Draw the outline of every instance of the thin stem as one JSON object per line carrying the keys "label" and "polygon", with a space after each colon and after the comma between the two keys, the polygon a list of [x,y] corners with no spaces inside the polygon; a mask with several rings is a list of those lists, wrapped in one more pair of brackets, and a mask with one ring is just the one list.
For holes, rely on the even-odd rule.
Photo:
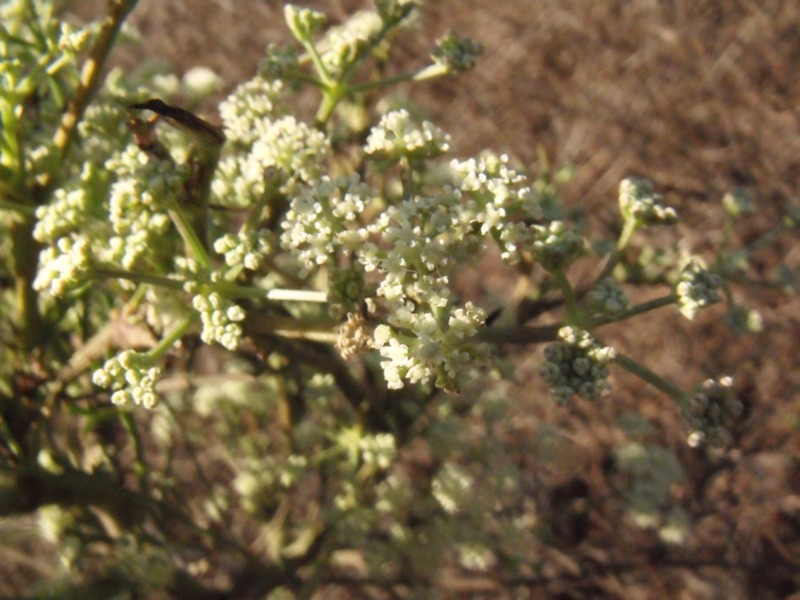
{"label": "thin stem", "polygon": [[591,322],[590,327],[591,328],[619,321],[666,306],[671,305],[675,303],[675,297],[673,293],[665,296],[641,303],[617,315],[611,316],[604,316],[596,319]]}
{"label": "thin stem", "polygon": [[618,352],[614,361],[621,367],[665,393],[678,402],[682,407],[685,402],[686,393],[670,382],[629,357]]}
{"label": "thin stem", "polygon": [[566,313],[565,318],[565,323],[577,325],[580,318],[580,312],[578,309],[576,296],[571,284],[566,276],[561,270],[551,272],[551,274],[561,290],[563,295]]}
{"label": "thin stem", "polygon": [[473,339],[478,341],[496,344],[535,344],[554,341],[558,339],[558,331],[562,326],[562,324],[533,327],[487,327],[480,330]]}
{"label": "thin stem", "polygon": [[243,325],[246,332],[251,335],[272,335],[289,339],[298,339],[329,344],[337,343],[339,336],[334,330],[337,324],[329,319],[306,319],[302,320],[292,317],[287,317],[268,314],[253,313],[248,315]]}
{"label": "thin stem", "polygon": [[0,199],[0,210],[5,210],[23,215],[30,218],[35,217],[35,207],[25,204],[21,204],[17,202],[9,201]]}
{"label": "thin stem", "polygon": [[173,199],[169,203],[167,211],[173,223],[176,227],[184,242],[191,257],[199,263],[202,268],[210,268],[211,262],[205,247],[202,241],[185,212],[177,201]]}
{"label": "thin stem", "polygon": [[414,174],[411,162],[409,158],[404,156],[400,159],[400,163],[403,173],[402,182],[403,180],[403,196],[405,200],[409,200],[413,199],[414,193],[414,180],[413,176]]}
{"label": "thin stem", "polygon": [[321,129],[325,126],[330,119],[337,105],[344,95],[343,89],[337,84],[334,84],[323,87],[323,98],[316,115],[315,120],[317,127]]}
{"label": "thin stem", "polygon": [[91,271],[90,276],[99,279],[123,279],[140,283],[146,283],[172,289],[183,289],[186,282],[183,280],[175,279],[159,275],[108,268],[96,268]]}
{"label": "thin stem", "polygon": [[401,83],[418,80],[416,79],[426,69],[422,69],[414,72],[408,72],[391,77],[355,84],[350,87],[350,90],[355,93],[360,93],[382,88]]}
{"label": "thin stem", "polygon": [[[312,290],[291,289],[277,288],[266,290],[257,287],[243,286],[224,281],[222,282],[208,282],[201,284],[232,299],[243,298],[260,299],[275,302],[299,302],[324,303],[328,301],[327,292]],[[189,281],[160,275],[109,268],[96,268],[90,273],[94,277],[100,279],[123,279],[140,283],[145,283],[173,289],[183,289]]]}
{"label": "thin stem", "polygon": [[180,340],[199,318],[199,313],[193,312],[185,317],[173,327],[171,331],[160,340],[156,346],[155,346],[146,354],[155,360],[162,358],[173,346],[176,342]]}
{"label": "thin stem", "polygon": [[64,156],[73,138],[78,124],[101,82],[102,70],[124,21],[137,4],[138,0],[112,0],[110,13],[102,25],[96,41],[89,52],[89,56],[82,67],[79,86],[74,96],[67,105],[67,109],[63,114],[59,128],[54,137],[54,143],[57,150]]}
{"label": "thin stem", "polygon": [[634,218],[629,218],[624,221],[623,229],[618,239],[614,249],[600,274],[596,277],[596,282],[601,281],[610,275],[622,256],[624,250],[629,243],[638,227],[638,223]]}

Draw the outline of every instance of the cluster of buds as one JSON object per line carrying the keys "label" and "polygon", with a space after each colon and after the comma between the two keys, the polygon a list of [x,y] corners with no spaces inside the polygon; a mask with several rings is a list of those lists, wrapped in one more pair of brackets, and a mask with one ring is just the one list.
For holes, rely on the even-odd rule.
{"label": "cluster of buds", "polygon": [[744,408],[742,402],[733,395],[733,381],[731,377],[725,377],[718,379],[708,379],[703,383],[701,388],[690,397],[683,411],[684,418],[692,430],[687,438],[690,446],[695,447],[705,442],[717,447],[723,447],[730,442],[730,428],[735,421],[742,413]]}
{"label": "cluster of buds", "polygon": [[554,221],[546,225],[533,225],[534,237],[532,251],[535,258],[545,269],[551,272],[557,272],[562,271],[585,251],[585,243],[582,237],[562,221]]}
{"label": "cluster of buds", "polygon": [[593,312],[603,315],[615,316],[620,314],[626,310],[628,306],[628,299],[624,292],[614,279],[610,277],[606,277],[597,283],[592,290],[587,293],[584,300],[587,308]]}
{"label": "cluster of buds", "polygon": [[229,350],[234,350],[238,347],[242,337],[242,328],[240,323],[244,320],[245,316],[244,310],[238,305],[215,292],[201,293],[195,295],[192,300],[192,305],[200,314],[203,326],[201,334],[201,338],[205,343],[210,344],[217,342]]}
{"label": "cluster of buds", "polygon": [[96,370],[93,374],[92,380],[96,385],[114,390],[111,396],[111,400],[115,405],[123,406],[134,404],[150,408],[155,407],[158,402],[158,397],[155,390],[155,384],[161,374],[161,369],[148,354],[126,349],[118,355],[106,361],[102,368]]}
{"label": "cluster of buds", "polygon": [[543,368],[543,375],[548,382],[559,404],[567,404],[574,395],[588,400],[592,400],[608,394],[610,390],[608,365],[615,359],[616,353],[613,348],[600,345],[588,332],[572,327],[564,327],[559,330],[559,336],[563,341],[552,343],[545,348],[544,355],[546,362]]}
{"label": "cluster of buds", "polygon": [[707,269],[700,258],[695,257],[689,261],[682,271],[675,289],[676,301],[680,311],[687,319],[693,320],[701,309],[719,301],[720,297],[719,289],[723,282],[720,275]]}
{"label": "cluster of buds", "polygon": [[665,204],[663,196],[655,192],[651,183],[647,180],[636,178],[626,178],[620,183],[619,196],[619,204],[622,216],[626,220],[634,220],[637,224],[648,225],[671,225],[677,222],[677,214],[675,210]]}

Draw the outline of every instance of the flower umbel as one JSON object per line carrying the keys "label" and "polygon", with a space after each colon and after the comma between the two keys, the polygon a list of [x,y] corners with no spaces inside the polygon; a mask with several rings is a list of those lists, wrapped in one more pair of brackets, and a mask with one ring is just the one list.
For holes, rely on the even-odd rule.
{"label": "flower umbel", "polygon": [[437,66],[441,67],[447,73],[451,73],[465,71],[473,68],[478,58],[482,54],[483,49],[482,45],[467,38],[462,37],[450,30],[445,36],[437,41],[437,49],[432,53],[432,57]]}
{"label": "flower umbel", "polygon": [[154,408],[159,401],[155,391],[155,384],[162,372],[161,367],[155,365],[154,359],[147,354],[129,350],[125,350],[116,357],[107,360],[102,368],[98,369],[93,373],[92,380],[96,385],[114,390],[111,396],[111,401],[115,404],[122,406],[132,404],[141,405],[147,408]]}
{"label": "flower umbel", "polygon": [[594,312],[604,315],[608,315],[612,316],[617,315],[624,311],[628,305],[628,300],[624,292],[613,278],[607,277],[597,283],[593,289],[586,294],[585,301],[587,307]]}
{"label": "flower umbel", "polygon": [[671,225],[677,222],[677,212],[672,208],[665,205],[663,196],[655,192],[651,183],[647,180],[636,178],[626,178],[620,183],[619,196],[619,202],[621,213],[625,219],[634,219],[637,223],[645,225]]}
{"label": "flower umbel", "polygon": [[563,341],[550,344],[545,348],[544,355],[546,362],[543,368],[543,374],[551,387],[558,404],[567,404],[574,395],[589,400],[593,400],[608,394],[610,390],[608,364],[615,360],[616,354],[614,348],[603,346],[595,341],[588,332],[572,327],[563,327],[558,332]]}
{"label": "flower umbel", "polygon": [[700,309],[720,301],[720,294],[718,289],[723,283],[722,277],[718,274],[708,270],[701,258],[693,257],[684,268],[675,289],[676,301],[680,311],[687,319],[692,320],[696,317]]}
{"label": "flower umbel", "polygon": [[428,158],[440,155],[448,151],[450,136],[430,122],[425,121],[420,125],[416,124],[407,110],[402,109],[387,113],[381,119],[377,126],[372,129],[366,143],[365,152],[374,158],[389,159],[411,158],[415,159]]}
{"label": "flower umbel", "polygon": [[718,379],[708,379],[703,383],[701,388],[690,397],[683,411],[684,418],[692,430],[688,437],[688,444],[694,447],[706,442],[717,447],[728,445],[730,438],[729,428],[742,413],[744,408],[742,402],[733,395],[733,380],[730,376]]}
{"label": "flower umbel", "polygon": [[192,305],[200,314],[203,326],[201,338],[205,343],[210,344],[217,342],[229,350],[235,350],[241,341],[242,333],[241,321],[246,317],[244,311],[240,306],[225,298],[216,292],[204,293],[200,292],[192,298]]}

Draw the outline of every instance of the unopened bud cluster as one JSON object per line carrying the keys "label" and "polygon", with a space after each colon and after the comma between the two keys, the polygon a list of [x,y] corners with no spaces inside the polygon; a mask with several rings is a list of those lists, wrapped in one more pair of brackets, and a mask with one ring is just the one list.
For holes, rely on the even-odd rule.
{"label": "unopened bud cluster", "polygon": [[214,242],[214,250],[218,253],[224,255],[225,263],[229,266],[241,265],[250,270],[254,271],[258,269],[262,261],[273,250],[273,235],[267,230],[256,231],[252,230],[243,230],[235,234],[226,234]]}
{"label": "unopened bud cluster", "polygon": [[676,301],[680,311],[687,319],[693,320],[701,309],[719,301],[721,297],[719,289],[723,282],[721,276],[707,269],[702,259],[696,257],[691,259],[682,271],[675,289]]}
{"label": "unopened bud cluster", "polygon": [[663,196],[655,192],[651,183],[647,180],[636,178],[626,178],[621,182],[619,192],[619,204],[622,215],[626,219],[632,219],[643,225],[670,225],[677,222],[677,214],[675,210],[665,204]]}
{"label": "unopened bud cluster", "polygon": [[116,357],[107,360],[102,368],[98,369],[93,373],[92,380],[96,385],[114,390],[111,396],[111,400],[115,405],[125,406],[131,404],[141,405],[147,408],[154,408],[158,401],[155,389],[155,384],[161,373],[161,368],[155,365],[153,360],[149,355],[131,350],[125,350]]}
{"label": "unopened bud cluster", "polygon": [[444,69],[446,73],[451,73],[465,71],[473,68],[478,58],[483,53],[483,48],[480,44],[469,39],[460,36],[454,32],[450,31],[442,38],[437,41],[437,48],[432,54],[432,58],[437,65]]}
{"label": "unopened bud cluster", "polygon": [[531,249],[536,260],[546,269],[552,272],[562,271],[585,251],[584,239],[563,221],[554,221],[546,225],[535,225],[531,227],[534,233],[533,245]]}
{"label": "unopened bud cluster", "polygon": [[201,334],[201,338],[205,343],[210,344],[217,342],[229,350],[235,350],[239,345],[242,335],[241,321],[245,318],[244,310],[239,306],[216,292],[198,293],[192,298],[192,305],[200,314],[203,326]]}
{"label": "unopened bud cluster", "polygon": [[584,300],[587,307],[591,312],[612,316],[617,315],[625,311],[628,306],[628,299],[623,290],[613,278],[607,277],[598,282],[593,289],[588,292]]}
{"label": "unopened bud cluster", "polygon": [[543,368],[543,374],[551,388],[557,403],[566,405],[574,395],[588,400],[593,400],[608,394],[610,390],[608,365],[615,359],[616,353],[613,348],[604,346],[595,341],[588,332],[572,327],[563,327],[559,332],[559,337],[564,341],[551,343],[545,348],[544,355],[546,362]]}
{"label": "unopened bud cluster", "polygon": [[744,408],[742,402],[733,395],[733,381],[731,377],[724,377],[719,379],[708,379],[702,384],[702,388],[690,397],[683,412],[684,418],[692,430],[689,435],[688,442],[691,446],[697,446],[705,442],[717,447],[722,447],[728,444],[730,440],[730,429],[737,418],[741,416]]}

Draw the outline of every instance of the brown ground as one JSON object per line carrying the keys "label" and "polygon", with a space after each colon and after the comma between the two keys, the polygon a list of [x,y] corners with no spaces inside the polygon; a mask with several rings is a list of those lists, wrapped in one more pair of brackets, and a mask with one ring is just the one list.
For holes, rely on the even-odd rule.
{"label": "brown ground", "polygon": [[[486,147],[495,148],[534,168],[541,149],[555,165],[574,163],[577,175],[565,191],[566,202],[586,208],[592,217],[610,223],[619,179],[636,172],[653,180],[683,216],[678,233],[682,247],[701,252],[720,240],[720,197],[734,185],[752,190],[759,211],[743,228],[745,242],[770,225],[800,187],[800,126],[796,104],[800,94],[800,3],[783,0],[707,0],[660,2],[652,0],[514,0],[490,3],[473,0],[428,0],[419,29],[399,50],[411,65],[425,62],[430,40],[451,28],[481,42],[487,51],[475,70],[465,76],[404,89],[432,120],[453,135],[455,153],[464,156]],[[747,413],[737,430],[735,450],[713,454],[686,448],[678,412],[666,397],[640,382],[616,373],[613,397],[592,406],[582,405],[570,411],[532,402],[521,385],[510,392],[519,396],[519,414],[509,423],[509,431],[532,449],[546,422],[570,439],[559,459],[545,464],[530,459],[531,477],[547,487],[553,511],[585,510],[589,524],[573,535],[563,532],[552,556],[572,577],[531,592],[531,597],[686,598],[779,599],[800,591],[800,374],[797,357],[800,315],[797,299],[756,287],[736,290],[737,298],[763,310],[764,333],[739,339],[718,323],[722,307],[689,324],[670,310],[652,313],[629,326],[605,331],[605,339],[684,386],[716,374],[734,372]],[[280,2],[229,0],[142,0],[132,19],[145,38],[142,48],[122,59],[128,66],[143,57],[165,59],[182,72],[196,65],[212,66],[232,86],[253,74],[267,41],[287,39]],[[632,409],[646,416],[654,430],[643,439],[674,450],[690,477],[675,493],[694,518],[694,533],[682,551],[666,550],[653,533],[628,524],[618,502],[621,477],[609,465],[610,451],[625,439],[617,420]],[[783,257],[796,268],[800,259],[796,236],[758,255],[759,266],[767,276]],[[338,17],[367,2],[331,0],[306,3]],[[521,352],[519,379],[537,378],[534,358]],[[453,597],[513,597],[497,590],[484,596],[453,593]]]}

